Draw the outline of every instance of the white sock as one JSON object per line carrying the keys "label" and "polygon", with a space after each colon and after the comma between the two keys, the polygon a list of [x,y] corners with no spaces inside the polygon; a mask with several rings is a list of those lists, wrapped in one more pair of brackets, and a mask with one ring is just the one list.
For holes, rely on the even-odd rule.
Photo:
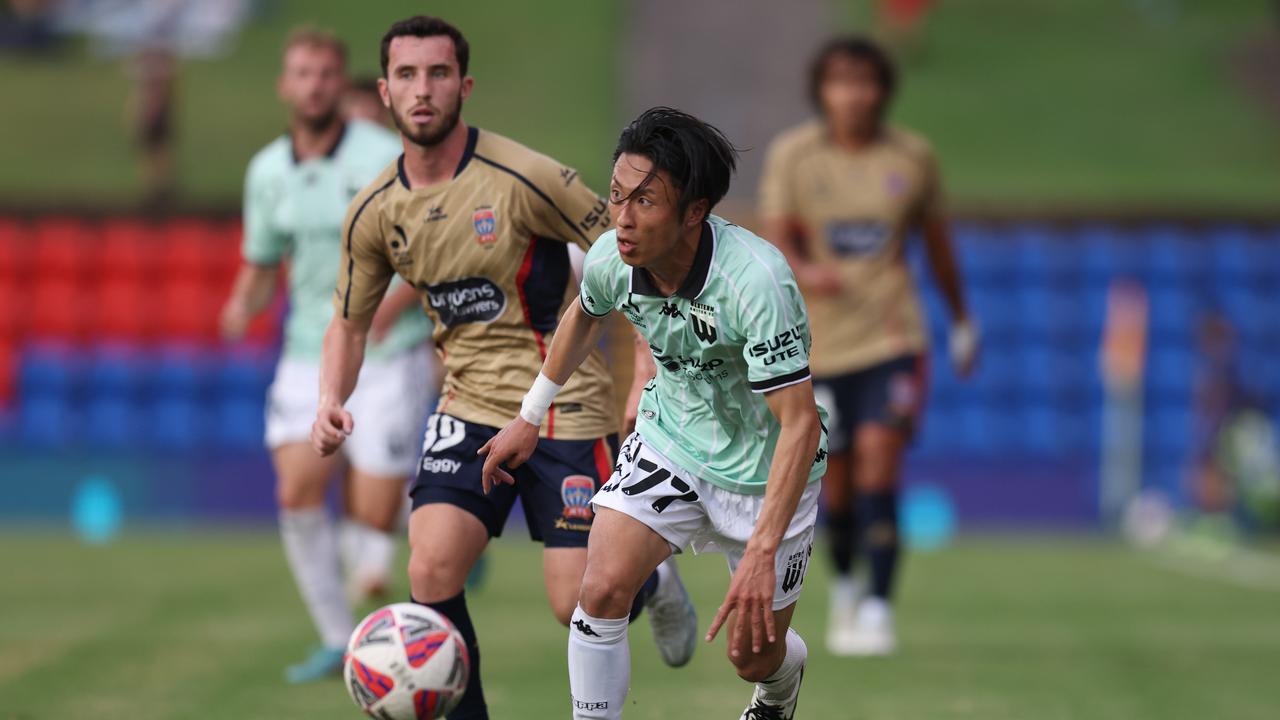
{"label": "white sock", "polygon": [[360,541],[360,550],[350,572],[361,581],[385,581],[390,578],[396,550],[395,542],[390,533],[384,532],[363,524],[357,524]]}
{"label": "white sock", "polygon": [[338,521],[337,527],[338,543],[341,562],[341,566],[345,576],[351,577],[356,573],[360,563],[363,537],[361,530],[363,525],[348,518],[343,518]]}
{"label": "white sock", "polygon": [[771,703],[780,704],[790,699],[802,677],[802,672],[807,656],[807,647],[801,636],[793,628],[789,628],[786,638],[786,652],[782,664],[772,676],[757,684],[764,699]]}
{"label": "white sock", "polygon": [[572,616],[569,630],[568,663],[574,719],[616,720],[621,718],[623,705],[629,688],[630,672],[630,659],[627,638],[629,617],[602,619],[589,616],[578,605]]}
{"label": "white sock", "polygon": [[325,509],[321,507],[298,510],[281,510],[280,515],[280,528],[286,556],[297,585],[325,647],[345,647],[354,628],[354,620],[343,586],[339,562],[337,535]]}

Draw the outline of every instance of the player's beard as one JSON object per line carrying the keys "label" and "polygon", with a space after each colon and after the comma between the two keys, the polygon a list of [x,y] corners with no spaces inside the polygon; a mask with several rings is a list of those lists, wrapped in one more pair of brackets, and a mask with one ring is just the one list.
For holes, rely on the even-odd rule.
{"label": "player's beard", "polygon": [[452,132],[459,122],[463,104],[461,93],[459,93],[453,112],[439,115],[440,123],[437,128],[420,128],[415,124],[405,121],[393,102],[392,113],[393,121],[400,132],[413,143],[422,147],[433,147],[439,144]]}
{"label": "player's beard", "polygon": [[297,117],[298,121],[309,131],[313,133],[319,134],[332,127],[339,119],[339,109],[336,105],[321,113],[309,116],[300,113]]}

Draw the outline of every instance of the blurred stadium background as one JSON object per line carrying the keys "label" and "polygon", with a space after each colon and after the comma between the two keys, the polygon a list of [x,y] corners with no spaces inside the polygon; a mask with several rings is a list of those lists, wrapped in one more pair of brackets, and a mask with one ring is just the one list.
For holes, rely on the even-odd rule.
{"label": "blurred stadium background", "polygon": [[[942,303],[925,281],[937,355],[925,430],[909,459],[907,525],[921,551],[908,561],[902,593],[904,653],[881,663],[812,659],[803,706],[807,717],[1275,718],[1280,645],[1279,469],[1274,428],[1280,399],[1280,4],[1263,0],[956,0],[935,3],[900,40],[904,85],[892,118],[929,136],[941,160],[970,302],[985,331],[984,355],[974,381],[959,384],[946,361]],[[247,159],[285,126],[273,86],[285,33],[304,21],[335,29],[351,46],[354,74],[377,74],[377,41],[391,20],[424,10],[451,19],[470,37],[477,88],[465,117],[576,165],[594,188],[604,188],[615,131],[639,108],[665,101],[704,116],[750,148],[807,113],[802,69],[815,45],[834,29],[882,30],[896,3],[847,0],[788,2],[393,2],[225,0],[194,21],[173,65],[171,175],[147,170],[133,121],[148,71],[119,39],[131,2],[12,0],[0,13],[0,401],[0,717],[353,717],[341,685],[289,689],[277,680],[286,655],[309,636],[273,532],[273,483],[262,439],[264,393],[273,373],[283,301],[237,346],[219,342],[216,317],[239,261],[239,194]],[[519,602],[533,578],[531,547],[500,541],[476,613],[482,639],[512,638],[485,657],[492,708],[503,718],[563,715],[563,635],[541,610]],[[634,718],[730,711],[742,698],[712,650],[680,674],[663,670],[638,642]],[[698,606],[709,614],[723,591],[723,565],[703,557],[688,561]],[[723,214],[750,226],[759,159],[751,153]],[[819,638],[823,606],[816,590],[797,621]],[[1138,322],[1118,325],[1114,304],[1137,296]],[[1132,551],[1114,532],[1127,516],[1130,533],[1155,547]]]}

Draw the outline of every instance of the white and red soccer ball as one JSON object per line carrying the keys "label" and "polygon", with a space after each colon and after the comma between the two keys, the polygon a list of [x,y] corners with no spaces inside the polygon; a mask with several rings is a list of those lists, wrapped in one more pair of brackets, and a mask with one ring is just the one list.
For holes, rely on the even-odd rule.
{"label": "white and red soccer ball", "polygon": [[428,607],[409,603],[396,603],[373,612],[358,625],[349,642],[344,664],[344,680],[349,693],[359,708],[369,715],[382,720],[434,720],[454,709],[462,697],[468,681],[470,660],[464,639],[448,620]]}

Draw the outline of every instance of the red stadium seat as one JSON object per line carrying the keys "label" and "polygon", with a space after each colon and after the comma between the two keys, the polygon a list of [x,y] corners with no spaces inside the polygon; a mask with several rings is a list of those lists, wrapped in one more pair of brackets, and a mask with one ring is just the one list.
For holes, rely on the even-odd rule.
{"label": "red stadium seat", "polygon": [[79,219],[54,217],[37,220],[34,227],[34,244],[31,270],[40,278],[57,277],[70,281],[81,281],[88,275],[98,251],[98,239],[89,224]]}
{"label": "red stadium seat", "polygon": [[29,335],[41,339],[75,342],[83,339],[87,330],[90,298],[81,285],[72,280],[57,276],[44,276],[37,279],[30,292],[25,307],[29,323],[28,330]]}
{"label": "red stadium seat", "polygon": [[18,341],[24,334],[27,323],[27,307],[31,299],[27,297],[24,287],[0,279],[0,345]]}
{"label": "red stadium seat", "polygon": [[182,277],[172,277],[160,287],[159,306],[157,310],[158,328],[161,336],[168,341],[176,340],[199,341],[212,343],[218,340],[218,317],[221,301],[205,284]]}
{"label": "red stadium seat", "polygon": [[24,281],[29,268],[32,243],[26,226],[16,219],[0,218],[0,285],[11,285]]}
{"label": "red stadium seat", "polygon": [[227,261],[223,255],[225,248],[219,237],[215,227],[210,221],[193,219],[183,219],[168,222],[162,231],[161,270],[166,278],[183,278],[190,282],[211,280],[222,275],[221,269]]}
{"label": "red stadium seat", "polygon": [[158,305],[153,292],[136,280],[120,278],[106,281],[95,288],[89,320],[89,334],[95,340],[104,339],[137,342],[149,340],[154,336],[157,323]]}
{"label": "red stadium seat", "polygon": [[17,353],[16,344],[0,341],[0,407],[12,406],[15,393],[15,380],[17,372]]}
{"label": "red stadium seat", "polygon": [[101,229],[101,248],[98,254],[99,270],[106,279],[126,280],[137,283],[149,282],[156,275],[159,264],[158,254],[162,248],[162,236],[158,228],[153,224],[133,219],[110,219],[103,222]]}

